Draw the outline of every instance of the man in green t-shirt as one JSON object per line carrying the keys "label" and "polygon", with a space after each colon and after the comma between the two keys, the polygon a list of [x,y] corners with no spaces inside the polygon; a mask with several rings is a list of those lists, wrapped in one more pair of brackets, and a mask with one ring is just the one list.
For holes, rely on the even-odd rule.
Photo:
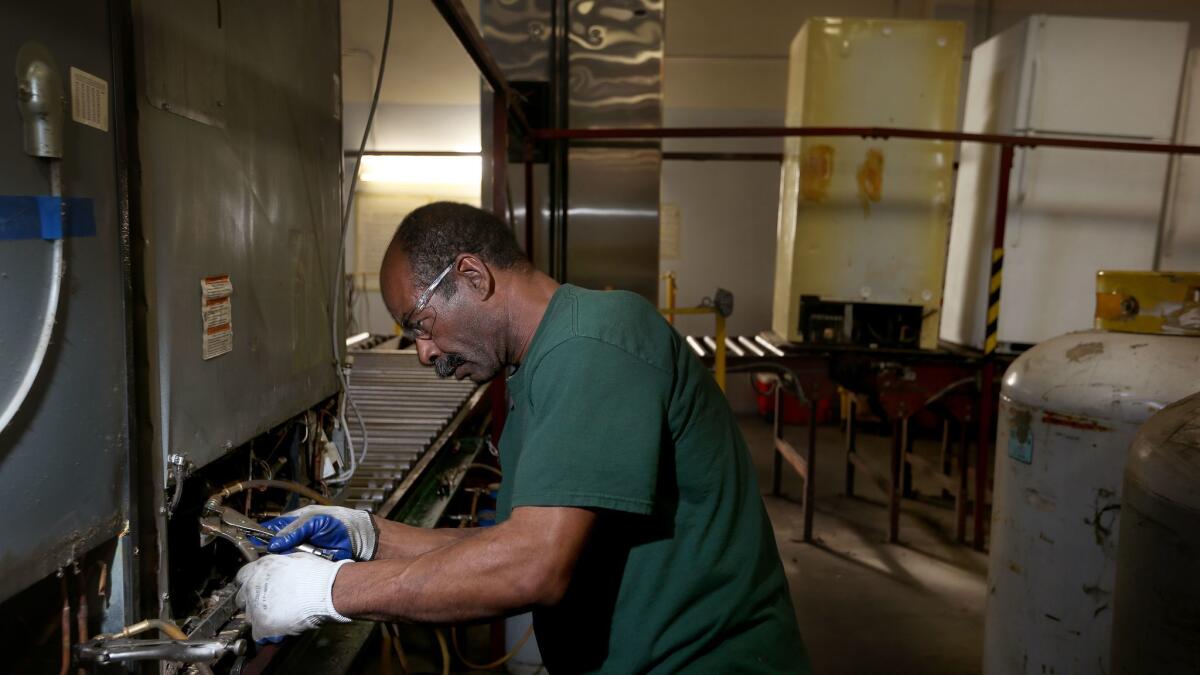
{"label": "man in green t-shirt", "polygon": [[539,646],[549,672],[662,673],[776,673],[809,671],[783,571],[747,449],[725,397],[702,364],[650,303],[632,293],[592,291],[558,283],[528,265],[505,223],[488,213],[462,204],[438,203],[419,208],[403,220],[386,254],[381,273],[383,295],[390,312],[414,339],[420,359],[442,375],[483,382],[506,375],[510,404],[499,451],[503,476],[494,528],[423,530],[337,507],[306,507],[271,524],[281,532],[269,545],[283,553],[303,541],[336,551],[339,563],[304,554],[266,556],[239,572],[240,598],[257,638],[296,633],[325,621],[348,621],[349,617],[445,623],[495,618],[532,609]]}

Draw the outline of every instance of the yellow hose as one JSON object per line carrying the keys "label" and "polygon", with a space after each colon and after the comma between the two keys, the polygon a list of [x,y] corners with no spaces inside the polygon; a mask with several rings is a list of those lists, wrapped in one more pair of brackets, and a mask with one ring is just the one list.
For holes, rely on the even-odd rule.
{"label": "yellow hose", "polygon": [[451,637],[456,656],[464,665],[474,670],[488,670],[499,667],[511,659],[518,653],[534,633],[532,624],[527,630],[524,636],[517,642],[512,650],[502,657],[488,664],[477,664],[470,661],[464,657],[460,649],[457,638],[457,632],[456,628],[451,628]]}
{"label": "yellow hose", "polygon": [[255,479],[253,480],[239,481],[228,485],[212,495],[209,499],[216,499],[222,501],[232,495],[248,489],[259,488],[276,488],[296,493],[308,498],[321,505],[331,505],[332,503],[329,499],[317,492],[303,485],[291,481],[271,479]]}
{"label": "yellow hose", "polygon": [[443,668],[442,669],[442,675],[449,675],[450,671],[450,659],[448,645],[443,631],[438,627],[435,632],[439,645],[441,651]]}

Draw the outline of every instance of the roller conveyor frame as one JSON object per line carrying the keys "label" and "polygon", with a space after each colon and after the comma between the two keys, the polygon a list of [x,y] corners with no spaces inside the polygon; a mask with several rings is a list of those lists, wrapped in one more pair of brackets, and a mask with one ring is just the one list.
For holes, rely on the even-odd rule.
{"label": "roller conveyor frame", "polygon": [[[414,351],[384,347],[352,352],[353,362],[348,382],[353,402],[367,429],[367,453],[359,463],[356,474],[340,495],[340,501],[348,506],[368,510],[385,516],[390,515],[482,398],[488,387],[469,382],[441,379],[431,369],[420,365]],[[361,432],[356,423],[350,423],[349,431],[356,448],[362,445]]]}

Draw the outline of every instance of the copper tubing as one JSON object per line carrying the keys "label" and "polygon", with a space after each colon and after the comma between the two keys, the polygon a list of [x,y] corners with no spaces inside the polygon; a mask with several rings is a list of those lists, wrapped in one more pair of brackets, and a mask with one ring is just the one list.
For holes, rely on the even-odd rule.
{"label": "copper tubing", "polygon": [[116,633],[102,635],[97,637],[103,639],[124,639],[154,629],[158,630],[172,639],[179,640],[187,640],[188,636],[174,623],[158,619],[148,619],[128,626]]}
{"label": "copper tubing", "polygon": [[[76,616],[77,641],[81,643],[88,640],[88,615],[89,611],[87,595],[86,580],[86,574],[80,574],[77,569],[75,573],[75,578],[78,589]],[[87,675],[89,670],[81,665],[77,671],[77,675]]]}
{"label": "copper tubing", "polygon": [[71,658],[71,613],[70,602],[65,575],[60,573],[60,585],[62,598],[61,619],[62,646],[60,675],[68,675]]}
{"label": "copper tubing", "polygon": [[479,463],[473,463],[468,466],[468,469],[480,469],[488,471],[494,474],[498,477],[503,477],[503,475],[499,469],[490,465]]}
{"label": "copper tubing", "polygon": [[236,482],[228,485],[212,495],[210,499],[221,501],[232,495],[249,489],[264,488],[276,488],[292,492],[308,498],[321,505],[333,505],[329,499],[312,489],[295,482],[282,480],[268,479],[257,479]]}

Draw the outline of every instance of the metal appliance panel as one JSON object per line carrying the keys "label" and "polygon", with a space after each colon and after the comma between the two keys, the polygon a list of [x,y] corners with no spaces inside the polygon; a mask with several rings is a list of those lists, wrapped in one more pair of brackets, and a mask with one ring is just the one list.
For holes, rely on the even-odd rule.
{"label": "metal appliance panel", "polygon": [[[1050,148],[1018,151],[1015,159],[1014,194],[1006,230],[1002,299],[997,334],[1000,343],[1034,344],[1054,335],[1090,328],[1093,324],[1096,274],[1101,269],[1152,270],[1168,161],[1166,155]],[[1004,311],[1005,304],[1020,311]]]}
{"label": "metal appliance panel", "polygon": [[[64,195],[92,199],[97,235],[67,238],[63,247],[66,271],[52,340],[34,387],[8,428],[0,433],[0,508],[6,524],[5,542],[0,549],[0,601],[5,599],[121,531],[128,514],[127,479],[129,448],[125,302],[122,239],[116,192],[114,96],[108,10],[106,4],[80,0],[51,0],[39,3],[6,3],[0,13],[0,64],[11,73],[18,48],[29,39],[41,42],[55,56],[70,106],[69,68],[79,68],[109,83],[108,132],[74,122],[67,107],[63,165]],[[51,262],[51,243],[40,240],[0,240],[0,403],[6,404],[31,357],[45,308]],[[24,154],[14,83],[10,76],[3,91],[9,98],[0,108],[0,191],[6,195],[49,195],[45,163]]]}
{"label": "metal appliance panel", "polygon": [[[659,127],[662,120],[663,3],[652,0],[624,0],[601,3],[558,0],[482,0],[481,5],[481,31],[498,64],[509,80],[549,82],[553,104],[547,125],[578,127]],[[565,269],[564,280],[586,287],[631,289],[655,301],[658,290],[658,222],[661,144],[657,142],[612,143],[572,143],[561,155],[551,150],[551,171],[535,170],[535,198],[543,210],[535,222],[535,260],[539,267],[555,272]],[[517,211],[524,211],[522,168],[511,167],[508,175]],[[483,123],[484,152],[491,150],[490,122]],[[557,35],[565,44],[565,60],[553,46]],[[562,195],[569,205],[565,215],[558,211]],[[485,120],[489,119],[490,97],[484,96]],[[559,161],[566,162],[565,171],[557,171]]]}
{"label": "metal appliance panel", "polygon": [[[919,339],[912,347],[935,348],[943,279],[955,145],[944,141],[858,139],[847,137],[785,139],[773,330],[790,340],[799,341],[800,297],[814,294],[823,300],[921,306],[925,311]],[[957,22],[825,18],[808,20],[790,47],[787,126],[890,126],[949,131],[956,127],[964,26]]]}
{"label": "metal appliance panel", "polygon": [[568,282],[589,288],[631,290],[655,302],[658,291],[659,199],[661,164],[661,151],[657,148],[610,148],[590,147],[571,147],[569,154],[570,167],[567,254]]}
{"label": "metal appliance panel", "polygon": [[[176,2],[145,0],[134,5],[141,40],[139,116],[144,224],[148,243],[146,267],[155,422],[161,453],[179,452],[199,467],[336,391],[329,309],[339,232],[341,169],[339,6],[334,0],[312,0],[284,5],[266,0],[209,5],[180,16]],[[228,274],[232,283],[233,351],[206,361],[202,357],[201,278]]]}
{"label": "metal appliance panel", "polygon": [[[990,277],[992,239],[1000,147],[991,144],[965,143],[960,146],[959,167],[953,208],[939,338],[948,342],[983,349],[988,298],[978,290],[987,288]],[[1022,24],[1003,32],[975,48],[971,57],[963,121],[964,132],[1012,134],[1016,122],[1024,70],[1031,68],[1026,47],[1028,28]]]}
{"label": "metal appliance panel", "polygon": [[[1193,187],[1200,184],[1200,156],[1189,155],[1175,157],[1159,249],[1158,271],[1200,271],[1200,192]],[[1200,47],[1191,50],[1185,77],[1176,142],[1183,144],[1200,145]]]}
{"label": "metal appliance panel", "polygon": [[[1002,345],[1040,342],[1061,333],[1091,327],[1092,280],[1098,268],[1154,269],[1156,249],[1168,243],[1159,234],[1168,163],[1166,156],[1041,148],[1017,153],[1009,202],[1002,291],[997,338]],[[1186,23],[1120,21],[1036,15],[977,47],[973,53],[963,127],[969,133],[1086,134],[1105,139],[1169,141],[1175,115],[1186,44]],[[998,148],[963,144],[951,231],[940,338],[948,342],[983,349],[997,182]],[[1103,44],[1115,35],[1129,35],[1129,43],[1111,52]],[[1190,236],[1184,226],[1179,237]]]}
{"label": "metal appliance panel", "polygon": [[[551,42],[553,34],[552,4],[555,0],[480,0],[480,30],[486,44],[505,76],[511,81],[548,81],[550,77]],[[483,125],[486,129],[489,124],[485,121]]]}
{"label": "metal appliance panel", "polygon": [[626,0],[619,2],[570,2],[568,23],[568,73],[569,83],[568,114],[572,128],[608,127],[612,128],[659,127],[662,121],[662,84],[664,41],[664,12],[662,3],[651,0]]}
{"label": "metal appliance panel", "polygon": [[1035,16],[1029,20],[1033,67],[1029,85],[1031,90],[1020,131],[1028,130],[1042,133],[1063,132],[1167,141],[1172,137],[1175,124],[1176,104],[1187,47],[1188,24],[1183,22],[1137,21],[1076,17]]}
{"label": "metal appliance panel", "polygon": [[[655,302],[658,294],[659,222],[661,143],[623,143],[620,147],[575,143],[568,150],[567,211],[565,239],[566,280],[588,288],[613,288],[634,291]],[[616,3],[569,2],[567,29],[567,115],[571,128],[660,127],[662,122],[663,4],[649,0],[632,0]]]}

